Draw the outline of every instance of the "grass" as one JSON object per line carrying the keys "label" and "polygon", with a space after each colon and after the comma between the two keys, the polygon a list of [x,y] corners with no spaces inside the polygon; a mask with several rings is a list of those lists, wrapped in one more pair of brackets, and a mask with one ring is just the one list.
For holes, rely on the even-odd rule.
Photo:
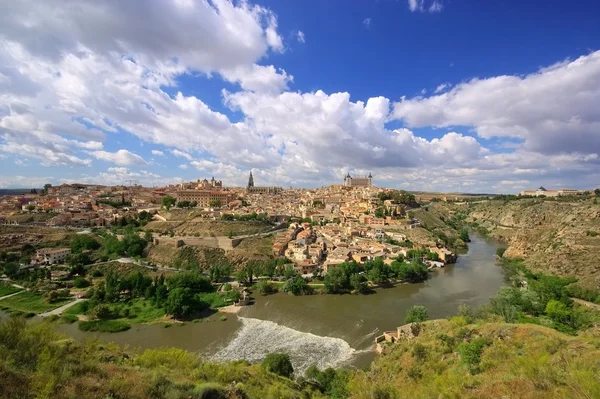
{"label": "grass", "polygon": [[78,315],[85,314],[89,309],[89,302],[85,301],[83,301],[74,305],[67,309],[62,313],[65,315]]}
{"label": "grass", "polygon": [[22,289],[14,287],[13,286],[1,283],[0,284],[0,297],[1,297],[12,294],[18,292],[20,292]]}
{"label": "grass", "polygon": [[155,306],[151,301],[143,299],[135,299],[124,303],[110,304],[109,306],[112,312],[121,319],[125,319],[129,322],[134,323],[150,323],[162,318],[166,314],[163,308]]}
{"label": "grass", "polygon": [[79,322],[79,329],[83,331],[106,332],[114,333],[129,330],[131,327],[131,325],[125,321],[117,319],[118,320],[107,320],[85,321]]}
{"label": "grass", "polygon": [[25,292],[0,301],[0,305],[6,308],[26,313],[32,313],[39,314],[53,310],[73,300],[70,298],[62,299],[54,303],[48,303],[47,300],[40,295],[32,292]]}
{"label": "grass", "polygon": [[67,314],[63,314],[61,317],[61,321],[65,323],[70,324],[74,323],[78,321],[78,317],[75,315]]}

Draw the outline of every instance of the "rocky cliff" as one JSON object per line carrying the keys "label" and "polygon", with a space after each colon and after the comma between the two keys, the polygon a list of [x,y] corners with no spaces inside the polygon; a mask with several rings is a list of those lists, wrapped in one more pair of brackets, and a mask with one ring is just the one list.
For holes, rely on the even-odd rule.
{"label": "rocky cliff", "polygon": [[510,201],[489,201],[471,206],[467,221],[480,230],[486,229],[490,236],[506,243],[507,249],[504,256],[523,258],[531,270],[566,276],[575,276],[580,278],[582,284],[599,287],[600,281],[600,206],[591,200],[572,202],[563,202],[547,199],[521,199]]}

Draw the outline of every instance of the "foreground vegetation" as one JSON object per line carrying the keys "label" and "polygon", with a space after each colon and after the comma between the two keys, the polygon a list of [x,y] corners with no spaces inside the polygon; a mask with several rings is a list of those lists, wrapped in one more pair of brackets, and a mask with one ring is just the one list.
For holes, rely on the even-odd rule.
{"label": "foreground vegetation", "polygon": [[262,367],[241,361],[222,364],[204,362],[196,355],[180,349],[166,348],[145,351],[141,353],[125,353],[115,345],[107,345],[94,342],[83,343],[77,342],[57,333],[49,323],[29,325],[21,318],[12,318],[0,324],[0,378],[2,382],[1,399],[27,398],[103,398],[199,398],[275,398],[323,397],[318,387],[308,384],[301,385],[278,374],[286,369],[285,361],[273,359]]}

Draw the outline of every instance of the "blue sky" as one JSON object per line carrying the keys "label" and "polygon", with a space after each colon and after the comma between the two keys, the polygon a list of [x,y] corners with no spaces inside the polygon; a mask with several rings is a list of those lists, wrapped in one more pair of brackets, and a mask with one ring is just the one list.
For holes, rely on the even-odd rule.
{"label": "blue sky", "polygon": [[154,186],[214,176],[228,185],[243,185],[251,169],[258,184],[311,187],[340,183],[347,170],[356,176],[373,172],[377,186],[422,190],[470,192],[517,192],[525,188],[594,188],[600,185],[600,71],[600,4],[594,1],[566,2],[478,1],[474,0],[278,1],[231,2],[227,0],[142,2],[72,2],[28,0],[8,5],[0,23],[0,187],[24,187],[75,182],[118,184],[133,182]]}

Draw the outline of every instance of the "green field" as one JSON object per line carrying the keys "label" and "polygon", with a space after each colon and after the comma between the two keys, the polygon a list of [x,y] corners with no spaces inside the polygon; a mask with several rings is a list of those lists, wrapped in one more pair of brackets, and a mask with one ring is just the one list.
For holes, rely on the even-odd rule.
{"label": "green field", "polygon": [[23,312],[26,313],[35,313],[37,314],[47,312],[57,308],[73,300],[70,298],[62,299],[54,303],[48,303],[45,298],[38,294],[30,292],[25,292],[0,301],[0,307]]}
{"label": "green field", "polygon": [[21,291],[22,289],[14,287],[10,285],[2,283],[0,283],[0,297],[1,297],[15,293]]}

